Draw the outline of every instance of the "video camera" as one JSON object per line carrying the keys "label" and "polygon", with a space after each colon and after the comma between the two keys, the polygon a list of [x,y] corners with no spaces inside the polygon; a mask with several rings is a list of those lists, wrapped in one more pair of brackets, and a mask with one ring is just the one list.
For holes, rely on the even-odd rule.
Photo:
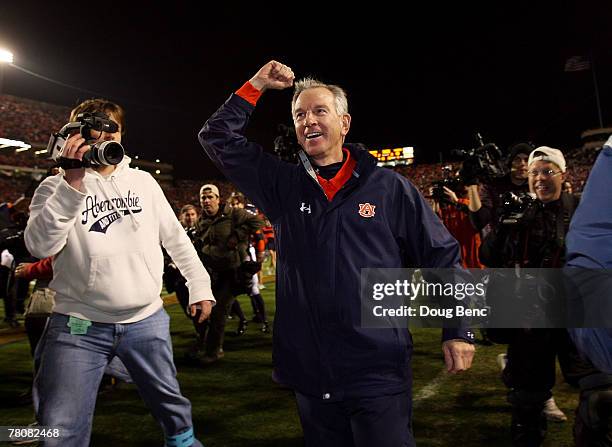
{"label": "video camera", "polygon": [[470,185],[478,183],[480,181],[490,181],[491,179],[504,177],[507,173],[507,168],[504,162],[501,150],[493,143],[484,144],[481,136],[478,132],[476,136],[479,146],[468,150],[452,150],[452,154],[464,160],[460,171],[459,176],[465,185]]}
{"label": "video camera", "polygon": [[439,203],[451,203],[443,188],[446,187],[457,193],[461,193],[463,182],[458,178],[452,175],[452,166],[443,166],[442,171],[443,179],[432,183],[431,196],[432,199]]}
{"label": "video camera", "polygon": [[298,153],[301,149],[301,147],[298,143],[295,130],[294,128],[281,124],[279,124],[277,129],[278,133],[274,140],[274,151],[281,160],[291,163],[297,163],[298,159]]}
{"label": "video camera", "polygon": [[531,221],[535,215],[536,207],[538,202],[534,194],[525,192],[518,193],[512,192],[507,192],[502,197],[502,204],[500,222],[504,225],[519,225],[527,223]]}
{"label": "video camera", "polygon": [[[66,124],[60,131],[51,135],[47,148],[48,155],[61,167],[65,169],[106,165],[108,166],[119,164],[123,158],[125,152],[123,147],[120,143],[113,141],[99,141],[91,135],[91,131],[113,133],[118,131],[118,125],[113,121],[109,119],[107,115],[101,112],[94,113],[82,113],[77,115],[77,121]],[[68,137],[77,130],[85,140],[85,144],[92,145],[91,149],[84,153],[82,161],[62,157],[63,150]]]}

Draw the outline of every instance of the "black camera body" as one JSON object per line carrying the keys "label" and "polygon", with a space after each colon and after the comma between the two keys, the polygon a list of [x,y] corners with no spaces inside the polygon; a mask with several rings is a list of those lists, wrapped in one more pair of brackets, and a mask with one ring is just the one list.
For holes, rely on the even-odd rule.
{"label": "black camera body", "polygon": [[504,177],[508,173],[508,169],[504,162],[503,156],[501,150],[493,143],[484,144],[479,133],[477,139],[481,146],[466,150],[455,150],[451,153],[464,160],[459,175],[465,185],[478,184],[476,183],[491,181],[492,179]]}
{"label": "black camera body", "polygon": [[439,180],[432,183],[431,198],[439,203],[450,203],[449,199],[444,190],[444,186],[450,189],[456,193],[460,193],[463,185],[462,181],[456,178],[444,178],[446,179]]}
{"label": "black camera body", "polygon": [[[113,133],[118,131],[118,126],[114,121],[110,120],[106,114],[99,112],[94,113],[82,113],[77,116],[77,121],[66,124],[59,132],[51,135],[47,148],[47,151],[51,159],[58,162],[59,166],[66,169],[107,165],[107,166],[119,164],[124,156],[125,152],[123,147],[120,143],[113,141],[99,141],[91,136],[91,131]],[[93,146],[84,154],[82,161],[64,158],[62,154],[66,141],[74,131],[78,131],[86,141],[85,143]]]}
{"label": "black camera body", "polygon": [[274,153],[282,160],[291,163],[297,163],[298,159],[298,153],[301,149],[301,147],[298,143],[296,133],[294,128],[281,124],[278,127],[278,133],[274,140]]}
{"label": "black camera body", "polygon": [[502,195],[502,204],[500,222],[503,225],[524,225],[531,222],[536,212],[538,201],[532,193],[523,192],[519,193],[512,192],[508,192]]}
{"label": "black camera body", "polygon": [[461,194],[464,184],[460,178],[453,176],[451,165],[442,167],[442,174],[443,178],[432,183],[431,194],[431,198],[440,204],[445,203],[451,203],[451,202],[445,192],[444,187],[446,187],[458,194]]}

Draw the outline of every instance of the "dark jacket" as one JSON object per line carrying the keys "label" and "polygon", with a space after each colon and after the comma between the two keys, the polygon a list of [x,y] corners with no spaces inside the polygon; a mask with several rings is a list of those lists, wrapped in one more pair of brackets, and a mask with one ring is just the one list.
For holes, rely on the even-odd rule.
{"label": "dark jacket", "polygon": [[[274,346],[275,379],[307,395],[336,400],[356,396],[374,396],[399,392],[410,388],[412,339],[407,329],[364,329],[360,323],[360,272],[362,268],[394,268],[406,266],[439,267],[458,266],[460,261],[458,245],[417,190],[408,180],[389,170],[377,167],[375,159],[361,147],[346,145],[357,163],[352,176],[329,203],[320,185],[299,165],[288,164],[263,151],[259,145],[247,141],[244,134],[253,106],[234,94],[205,124],[199,135],[202,146],[218,167],[263,210],[274,226],[278,252],[277,269],[277,295]],[[472,339],[466,331],[447,330],[444,337]],[[374,208],[371,217],[361,217],[359,206],[369,204]]]}
{"label": "dark jacket", "polygon": [[498,225],[484,240],[480,248],[480,261],[488,267],[512,268],[517,264],[526,268],[561,268],[565,262],[565,236],[569,228],[570,220],[578,202],[577,197],[563,192],[561,198],[555,201],[545,204],[536,199],[532,208],[525,213],[526,220],[523,224],[509,225]]}
{"label": "dark jacket", "polygon": [[194,236],[194,243],[203,263],[207,269],[217,272],[225,271],[238,268],[242,262],[246,259],[249,237],[263,226],[263,221],[256,216],[240,208],[233,208],[228,205],[221,204],[218,213],[214,216],[208,216],[203,212],[196,225]]}

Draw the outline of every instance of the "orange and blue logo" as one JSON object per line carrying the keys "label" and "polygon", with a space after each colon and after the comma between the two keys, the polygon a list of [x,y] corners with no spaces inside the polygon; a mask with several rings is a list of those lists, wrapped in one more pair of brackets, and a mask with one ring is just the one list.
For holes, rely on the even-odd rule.
{"label": "orange and blue logo", "polygon": [[364,203],[366,204],[359,204],[359,212],[358,210],[359,215],[365,218],[369,218],[374,217],[375,213],[375,210],[376,206],[369,203]]}

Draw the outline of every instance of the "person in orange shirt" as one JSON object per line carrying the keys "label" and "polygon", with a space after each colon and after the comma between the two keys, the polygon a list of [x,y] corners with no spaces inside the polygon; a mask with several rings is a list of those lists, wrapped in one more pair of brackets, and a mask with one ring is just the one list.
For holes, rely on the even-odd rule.
{"label": "person in orange shirt", "polygon": [[466,268],[485,268],[479,261],[478,253],[481,242],[481,238],[479,233],[470,222],[468,209],[469,203],[469,199],[463,195],[467,192],[465,186],[462,186],[463,191],[460,198],[456,192],[446,186],[443,186],[445,196],[445,200],[440,202],[434,199],[434,210],[453,237],[459,242],[461,253],[462,265]]}

